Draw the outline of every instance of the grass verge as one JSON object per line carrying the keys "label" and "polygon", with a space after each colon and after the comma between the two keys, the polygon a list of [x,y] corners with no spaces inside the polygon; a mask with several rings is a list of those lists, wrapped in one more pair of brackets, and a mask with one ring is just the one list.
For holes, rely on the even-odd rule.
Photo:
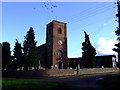
{"label": "grass verge", "polygon": [[58,87],[63,85],[63,83],[57,82],[52,82],[42,81],[28,80],[20,80],[10,79],[6,79],[4,80],[3,78],[2,83],[2,90],[54,90],[58,88]]}

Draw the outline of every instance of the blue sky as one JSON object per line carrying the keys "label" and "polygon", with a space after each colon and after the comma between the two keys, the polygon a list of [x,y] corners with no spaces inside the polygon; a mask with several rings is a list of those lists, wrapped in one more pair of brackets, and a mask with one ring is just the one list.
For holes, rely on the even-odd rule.
{"label": "blue sky", "polygon": [[44,44],[46,39],[46,24],[47,24],[53,20],[56,20],[67,23],[67,27],[68,45],[68,57],[76,57],[81,56],[82,52],[81,47],[82,47],[82,43],[84,40],[84,31],[85,31],[89,34],[92,45],[96,48],[98,55],[109,54],[116,54],[112,50],[113,47],[116,42],[116,36],[114,32],[115,31],[117,26],[117,22],[115,21],[116,17],[115,15],[116,13],[117,8],[114,2],[50,2],[50,0],[46,2],[2,2],[2,42],[8,41],[11,45],[11,52],[13,49],[17,38],[22,45],[26,34],[30,27],[34,27],[33,28],[35,32],[35,39],[37,42],[37,46]]}

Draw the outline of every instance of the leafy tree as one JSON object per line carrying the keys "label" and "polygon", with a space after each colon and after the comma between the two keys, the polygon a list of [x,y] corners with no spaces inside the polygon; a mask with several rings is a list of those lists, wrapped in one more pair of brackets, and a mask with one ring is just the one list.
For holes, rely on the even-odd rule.
{"label": "leafy tree", "polygon": [[10,44],[7,42],[3,42],[2,45],[2,67],[3,71],[7,66],[9,64],[10,64],[11,61],[10,58],[11,53],[10,48]]}
{"label": "leafy tree", "polygon": [[120,69],[120,36],[119,38],[120,34],[120,30],[119,29],[115,31],[116,35],[118,36],[117,41],[118,39],[118,43],[114,45],[117,47],[112,49],[114,50],[112,51],[114,51],[118,53],[118,66]]}
{"label": "leafy tree", "polygon": [[118,53],[118,66],[120,70],[120,1],[118,0],[117,1],[118,13],[116,15],[118,19],[119,20],[115,20],[118,21],[118,27],[116,31],[115,32],[118,37],[118,39],[117,37],[118,42],[119,43],[115,44],[116,48],[113,48],[113,52],[114,51]]}
{"label": "leafy tree", "polygon": [[36,53],[35,50],[37,41],[36,43],[35,38],[35,36],[34,31],[32,27],[31,26],[25,37],[25,39],[23,44],[24,48],[23,46],[24,56],[24,66],[27,71],[29,67],[30,68],[36,66],[36,61],[37,63],[36,58]]}
{"label": "leafy tree", "polygon": [[2,43],[0,43],[0,69],[2,69]]}
{"label": "leafy tree", "polygon": [[94,68],[95,66],[95,58],[96,52],[95,48],[91,45],[89,38],[89,35],[85,32],[84,31],[85,35],[85,42],[82,43],[82,50],[83,50],[82,54],[83,66],[86,68]]}
{"label": "leafy tree", "polygon": [[17,39],[16,40],[16,41],[13,52],[15,53],[13,53],[14,55],[14,61],[13,61],[16,68],[21,68],[23,64],[23,60],[22,62],[23,58],[23,56],[21,44],[19,43]]}

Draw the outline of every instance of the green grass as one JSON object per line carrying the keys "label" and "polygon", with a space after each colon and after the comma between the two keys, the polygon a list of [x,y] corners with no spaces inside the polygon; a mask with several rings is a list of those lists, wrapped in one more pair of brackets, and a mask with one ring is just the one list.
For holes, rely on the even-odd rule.
{"label": "green grass", "polygon": [[103,87],[108,89],[111,90],[120,90],[120,76],[110,76],[112,77],[108,77],[98,81],[98,83],[102,85]]}
{"label": "green grass", "polygon": [[63,83],[55,82],[40,81],[30,80],[20,80],[10,79],[6,79],[4,80],[3,78],[2,83],[2,90],[14,90],[12,89],[17,90],[50,90],[55,89],[60,86],[64,84]]}
{"label": "green grass", "polygon": [[73,76],[54,76],[49,78],[60,79],[68,79],[72,77]]}
{"label": "green grass", "polygon": [[1,90],[2,86],[2,79],[0,77],[0,90]]}

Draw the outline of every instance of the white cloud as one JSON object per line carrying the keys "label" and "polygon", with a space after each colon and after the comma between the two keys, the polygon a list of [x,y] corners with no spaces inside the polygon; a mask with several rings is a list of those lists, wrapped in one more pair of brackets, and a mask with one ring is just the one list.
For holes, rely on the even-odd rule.
{"label": "white cloud", "polygon": [[99,39],[96,46],[97,55],[101,55],[105,54],[106,55],[111,54],[115,54],[117,53],[112,50],[115,46],[114,46],[117,42],[116,38],[111,39],[107,40],[104,38],[103,37],[99,38]]}

